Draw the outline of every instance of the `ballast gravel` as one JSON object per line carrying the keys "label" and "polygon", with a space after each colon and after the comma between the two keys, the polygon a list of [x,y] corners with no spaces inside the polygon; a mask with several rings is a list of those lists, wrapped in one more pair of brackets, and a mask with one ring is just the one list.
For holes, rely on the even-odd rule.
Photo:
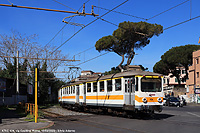
{"label": "ballast gravel", "polygon": [[69,110],[61,107],[59,106],[53,106],[47,109],[45,109],[43,110],[51,113],[53,113],[58,114],[64,116],[68,116],[83,115],[93,115],[88,113],[83,113]]}

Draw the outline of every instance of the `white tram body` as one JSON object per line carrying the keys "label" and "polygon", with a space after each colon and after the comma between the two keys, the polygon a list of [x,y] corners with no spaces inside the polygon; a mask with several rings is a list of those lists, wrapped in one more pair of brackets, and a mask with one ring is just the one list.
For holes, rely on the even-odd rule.
{"label": "white tram body", "polygon": [[109,75],[101,76],[94,78],[76,82],[71,83],[59,89],[58,94],[59,103],[66,106],[87,107],[103,108],[110,109],[118,109],[130,111],[141,111],[148,112],[157,111],[161,112],[163,107],[163,76],[159,74],[151,72],[141,71],[126,71],[128,72],[123,72]]}

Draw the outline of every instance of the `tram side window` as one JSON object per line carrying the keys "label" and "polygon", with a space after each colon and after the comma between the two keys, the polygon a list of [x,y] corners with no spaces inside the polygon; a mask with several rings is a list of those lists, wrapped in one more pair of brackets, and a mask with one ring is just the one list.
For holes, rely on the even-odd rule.
{"label": "tram side window", "polygon": [[91,83],[87,83],[87,92],[91,92]]}
{"label": "tram side window", "polygon": [[97,82],[93,82],[93,92],[97,92]]}
{"label": "tram side window", "polygon": [[121,79],[116,79],[115,82],[115,91],[121,91]]}
{"label": "tram side window", "polygon": [[138,91],[138,77],[136,77],[135,87],[135,91]]}
{"label": "tram side window", "polygon": [[107,80],[107,90],[108,92],[112,91],[112,80]]}
{"label": "tram side window", "polygon": [[75,94],[75,86],[73,86],[73,94]]}
{"label": "tram side window", "polygon": [[79,95],[79,85],[77,85],[76,88],[76,95]]}
{"label": "tram side window", "polygon": [[100,92],[104,92],[104,81],[101,81],[100,84]]}
{"label": "tram side window", "polygon": [[86,94],[86,84],[83,84],[84,88],[84,94]]}
{"label": "tram side window", "polygon": [[125,91],[127,94],[128,90],[128,80],[125,80]]}

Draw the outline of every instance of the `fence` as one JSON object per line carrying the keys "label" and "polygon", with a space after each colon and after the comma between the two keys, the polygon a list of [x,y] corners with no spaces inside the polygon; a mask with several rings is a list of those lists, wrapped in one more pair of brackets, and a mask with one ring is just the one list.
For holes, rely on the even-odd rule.
{"label": "fence", "polygon": [[35,104],[30,103],[26,103],[25,106],[25,110],[26,114],[29,113],[31,114],[29,115],[35,115]]}

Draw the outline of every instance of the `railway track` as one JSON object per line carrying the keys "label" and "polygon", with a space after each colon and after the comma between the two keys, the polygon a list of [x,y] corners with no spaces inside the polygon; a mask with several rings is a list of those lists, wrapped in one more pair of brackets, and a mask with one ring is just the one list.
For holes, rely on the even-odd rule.
{"label": "railway track", "polygon": [[[109,124],[104,123],[91,120],[88,119],[88,117],[95,117],[100,116],[98,115],[90,115],[88,116],[88,113],[84,113],[87,115],[67,115],[69,116],[59,114],[54,112],[50,112],[46,110],[42,110],[44,113],[45,117],[46,117],[55,121],[64,122],[68,122],[68,121],[76,123],[90,127],[103,129],[110,132],[122,132],[122,129],[124,133],[124,131],[140,133],[144,133],[146,132],[134,129],[126,128],[115,125]],[[65,110],[68,112],[70,110],[64,109]],[[85,117],[86,119],[84,119]]]}

